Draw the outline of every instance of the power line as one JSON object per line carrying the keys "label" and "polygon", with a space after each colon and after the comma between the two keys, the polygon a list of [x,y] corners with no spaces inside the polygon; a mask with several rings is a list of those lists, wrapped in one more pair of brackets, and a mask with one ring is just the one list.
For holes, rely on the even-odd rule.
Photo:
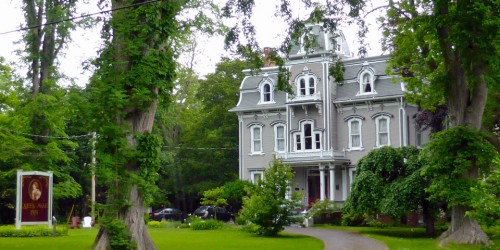
{"label": "power line", "polygon": [[80,135],[72,136],[65,136],[67,137],[61,136],[50,136],[38,135],[26,133],[20,132],[5,128],[1,128],[8,131],[12,133],[28,136],[33,137],[43,138],[56,139],[71,139],[87,137],[91,136],[91,134]]}
{"label": "power line", "polygon": [[39,25],[35,25],[21,28],[14,30],[3,32],[0,33],[0,35],[3,35],[27,30],[55,24],[68,21],[72,21],[92,16],[106,13],[129,8],[136,7],[142,5],[148,4],[161,1],[162,0],[151,0],[149,1],[144,2],[140,3],[137,3],[121,7],[113,9],[107,10],[102,11],[89,14],[85,14],[75,17],[59,20],[57,21],[47,22],[43,24]]}

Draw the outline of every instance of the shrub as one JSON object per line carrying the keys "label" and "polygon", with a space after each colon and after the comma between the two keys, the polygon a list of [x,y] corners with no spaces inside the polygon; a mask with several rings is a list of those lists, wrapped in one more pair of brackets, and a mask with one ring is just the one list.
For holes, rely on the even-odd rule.
{"label": "shrub", "polygon": [[340,211],[341,211],[341,207],[333,201],[327,200],[317,200],[307,212],[306,217],[310,218],[313,217],[314,219],[314,223],[319,224],[324,224],[328,223],[330,224],[341,225],[341,219],[342,215]]}
{"label": "shrub", "polygon": [[249,191],[250,197],[244,199],[243,207],[241,215],[242,219],[252,223],[258,226],[257,233],[266,236],[275,236],[287,226],[297,221],[298,218],[293,216],[294,208],[299,206],[300,197],[298,193],[292,193],[292,199],[286,199],[288,188],[293,181],[293,172],[290,166],[282,164],[278,159],[274,159],[273,163],[264,172],[264,179],[261,179],[258,184],[253,186]]}
{"label": "shrub", "polygon": [[[20,230],[17,230],[14,226],[8,225],[10,226],[0,226],[0,237],[53,237],[53,228],[51,228],[46,225],[26,226],[22,226]],[[56,229],[56,236],[68,236],[68,226],[57,226]]]}
{"label": "shrub", "polygon": [[195,220],[191,222],[191,228],[194,230],[210,230],[219,229],[223,227],[224,226],[224,222],[212,219],[208,219],[210,220]]}
{"label": "shrub", "polygon": [[182,223],[178,221],[160,221],[162,222],[156,221],[151,221],[147,223],[148,226],[152,228],[177,228],[181,227]]}

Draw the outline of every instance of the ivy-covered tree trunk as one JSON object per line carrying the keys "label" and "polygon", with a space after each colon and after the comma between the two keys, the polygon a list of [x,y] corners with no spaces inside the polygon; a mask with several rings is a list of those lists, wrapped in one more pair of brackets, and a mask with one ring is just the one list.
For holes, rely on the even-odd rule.
{"label": "ivy-covered tree trunk", "polygon": [[171,91],[175,74],[175,55],[173,41],[175,36],[180,36],[176,17],[184,4],[176,1],[161,1],[155,2],[124,0],[112,0],[112,9],[121,9],[113,12],[110,20],[104,25],[103,34],[106,46],[96,63],[98,69],[91,85],[97,108],[101,136],[106,140],[100,143],[102,163],[96,168],[108,168],[100,171],[105,174],[113,173],[107,183],[108,189],[105,210],[100,222],[101,227],[95,241],[94,249],[131,249],[146,250],[157,249],[148,232],[144,219],[145,205],[151,198],[156,189],[155,183],[159,166],[158,160],[159,144],[158,138],[151,134],[155,116],[160,99],[167,98]]}

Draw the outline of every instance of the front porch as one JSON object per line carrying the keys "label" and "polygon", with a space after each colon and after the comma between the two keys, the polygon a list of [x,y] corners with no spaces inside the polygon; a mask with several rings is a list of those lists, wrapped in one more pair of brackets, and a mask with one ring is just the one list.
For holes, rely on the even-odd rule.
{"label": "front porch", "polygon": [[350,185],[354,178],[355,170],[354,166],[350,166],[346,164],[319,163],[316,165],[291,165],[295,173],[295,181],[293,189],[296,192],[303,192],[302,204],[306,207],[310,207],[316,200],[328,200],[342,204],[346,199],[350,191]]}

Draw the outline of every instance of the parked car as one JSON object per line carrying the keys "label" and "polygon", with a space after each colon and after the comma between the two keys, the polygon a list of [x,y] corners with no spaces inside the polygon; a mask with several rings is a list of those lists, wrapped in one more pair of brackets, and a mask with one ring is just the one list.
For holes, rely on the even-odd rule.
{"label": "parked car", "polygon": [[181,210],[174,208],[160,208],[155,211],[150,213],[150,217],[152,220],[159,221],[164,221],[168,220],[177,221],[183,221],[185,218],[184,214]]}
{"label": "parked car", "polygon": [[194,211],[193,215],[199,218],[204,219],[215,219],[228,222],[226,221],[234,220],[233,215],[231,212],[226,209],[222,207],[206,206],[200,206]]}

